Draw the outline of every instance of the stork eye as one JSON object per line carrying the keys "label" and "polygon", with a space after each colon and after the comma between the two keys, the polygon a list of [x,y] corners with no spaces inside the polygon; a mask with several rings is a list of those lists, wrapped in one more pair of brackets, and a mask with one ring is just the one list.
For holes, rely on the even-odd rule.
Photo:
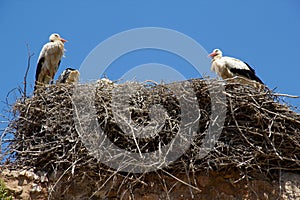
{"label": "stork eye", "polygon": [[215,52],[218,52],[220,50],[215,50]]}

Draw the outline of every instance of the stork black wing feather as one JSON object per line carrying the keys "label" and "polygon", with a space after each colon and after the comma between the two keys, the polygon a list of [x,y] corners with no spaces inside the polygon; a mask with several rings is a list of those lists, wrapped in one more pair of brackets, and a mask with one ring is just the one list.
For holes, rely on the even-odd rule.
{"label": "stork black wing feather", "polygon": [[43,57],[41,57],[38,62],[36,70],[35,78],[35,82],[34,91],[36,91],[37,87],[36,87],[39,75],[41,73],[42,67],[44,63],[45,58]]}
{"label": "stork black wing feather", "polygon": [[244,62],[248,67],[250,70],[251,71],[255,74],[255,71],[248,63]]}
{"label": "stork black wing feather", "polygon": [[232,73],[240,75],[245,77],[251,80],[254,80],[262,84],[264,84],[255,74],[254,68],[253,70],[250,66],[250,70],[242,69],[234,68],[230,68],[230,70]]}
{"label": "stork black wing feather", "polygon": [[44,63],[45,57],[41,57],[38,62],[35,76],[35,80],[38,81],[38,77],[41,72],[42,67]]}
{"label": "stork black wing feather", "polygon": [[57,66],[57,70],[59,68],[61,61],[60,59]]}

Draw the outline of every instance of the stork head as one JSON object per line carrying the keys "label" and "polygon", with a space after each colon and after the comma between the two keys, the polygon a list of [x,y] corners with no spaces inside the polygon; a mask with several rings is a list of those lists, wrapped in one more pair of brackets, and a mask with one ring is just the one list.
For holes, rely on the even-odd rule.
{"label": "stork head", "polygon": [[63,38],[61,38],[59,34],[55,33],[54,33],[52,34],[51,34],[49,38],[50,42],[59,41],[63,42],[64,43],[68,41]]}
{"label": "stork head", "polygon": [[216,56],[218,56],[222,57],[222,51],[219,49],[214,49],[212,53],[208,55],[213,58]]}

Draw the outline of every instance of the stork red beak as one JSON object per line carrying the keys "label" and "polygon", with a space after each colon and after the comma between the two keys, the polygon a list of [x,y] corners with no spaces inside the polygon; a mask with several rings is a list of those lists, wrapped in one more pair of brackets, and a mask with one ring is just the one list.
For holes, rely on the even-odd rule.
{"label": "stork red beak", "polygon": [[207,56],[209,57],[213,57],[217,54],[214,52],[212,52],[212,53]]}
{"label": "stork red beak", "polygon": [[67,39],[61,38],[59,39],[64,43],[69,41],[65,40]]}

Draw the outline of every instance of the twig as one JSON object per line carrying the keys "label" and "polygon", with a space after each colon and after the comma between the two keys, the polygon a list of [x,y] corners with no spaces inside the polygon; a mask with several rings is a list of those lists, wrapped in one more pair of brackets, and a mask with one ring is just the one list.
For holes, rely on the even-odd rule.
{"label": "twig", "polygon": [[272,95],[277,96],[281,96],[291,98],[299,98],[299,96],[286,94],[275,93]]}
{"label": "twig", "polygon": [[33,52],[31,55],[29,45],[27,42],[26,44],[28,56],[27,66],[24,77],[24,86],[23,95],[23,99],[25,99],[27,95],[26,96],[27,90],[27,77],[30,66],[31,57],[35,55],[34,54]]}
{"label": "twig", "polygon": [[200,192],[202,191],[198,188],[194,186],[189,184],[190,183],[187,183],[184,181],[180,179],[166,171],[162,169],[162,172],[166,173],[168,175],[178,181],[185,185],[194,189],[198,191],[199,192]]}

